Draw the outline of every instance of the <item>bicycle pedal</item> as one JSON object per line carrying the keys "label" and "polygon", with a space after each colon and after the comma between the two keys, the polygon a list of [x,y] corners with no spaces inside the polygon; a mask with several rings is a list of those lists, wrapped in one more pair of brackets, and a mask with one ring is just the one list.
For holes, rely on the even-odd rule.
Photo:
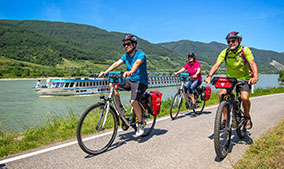
{"label": "bicycle pedal", "polygon": [[143,115],[143,118],[148,119],[146,118],[150,118],[150,115]]}
{"label": "bicycle pedal", "polygon": [[97,130],[101,131],[105,129],[105,128],[100,127],[96,127],[96,131]]}
{"label": "bicycle pedal", "polygon": [[125,125],[127,124],[122,124],[122,129],[125,131],[129,129],[129,126]]}

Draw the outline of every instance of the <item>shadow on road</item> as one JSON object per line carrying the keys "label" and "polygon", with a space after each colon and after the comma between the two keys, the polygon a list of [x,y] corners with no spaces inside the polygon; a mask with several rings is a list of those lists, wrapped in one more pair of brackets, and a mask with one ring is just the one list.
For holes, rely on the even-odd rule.
{"label": "shadow on road", "polygon": [[166,131],[168,130],[160,129],[156,129],[154,128],[152,132],[147,136],[143,137],[136,137],[135,135],[135,131],[130,132],[123,134],[118,135],[120,141],[117,142],[112,145],[108,150],[109,151],[113,149],[117,148],[124,144],[125,144],[130,141],[138,141],[136,142],[141,143],[145,142],[151,138],[155,135],[162,135],[168,132]]}
{"label": "shadow on road", "polygon": [[[119,141],[118,141],[113,144],[104,152],[103,153],[110,151],[119,147],[125,144],[130,141],[138,141],[136,142],[141,143],[145,142],[151,138],[156,135],[156,136],[165,134],[169,130],[160,129],[156,129],[154,128],[152,132],[147,136],[143,137],[136,137],[135,135],[135,131],[130,132],[118,135]],[[90,158],[97,155],[88,155],[84,158]]]}
{"label": "shadow on road", "polygon": [[3,164],[0,164],[0,169],[6,169],[5,165],[6,166],[7,165]]}
{"label": "shadow on road", "polygon": [[199,114],[192,112],[194,111],[188,111],[190,112],[185,112],[178,115],[178,116],[175,120],[186,117],[186,116],[190,116],[192,118],[199,116],[204,114],[204,115],[213,113],[210,111],[204,111],[200,113],[197,113]]}
{"label": "shadow on road", "polygon": [[[233,148],[233,146],[237,145],[238,144],[242,144],[249,145],[253,144],[253,140],[250,136],[250,132],[248,130],[246,136],[242,139],[240,139],[237,135],[236,130],[233,130],[232,132],[230,146],[228,152],[231,153]],[[217,155],[215,158],[216,163],[217,162],[220,162],[224,159],[220,159]],[[207,137],[210,139],[213,140],[214,134],[211,135]]]}

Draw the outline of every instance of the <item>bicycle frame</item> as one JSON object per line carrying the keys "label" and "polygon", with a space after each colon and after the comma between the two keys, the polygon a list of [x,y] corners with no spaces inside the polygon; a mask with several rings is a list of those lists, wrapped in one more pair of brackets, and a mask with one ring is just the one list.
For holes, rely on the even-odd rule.
{"label": "bicycle frame", "polygon": [[[128,127],[131,126],[130,120],[132,120],[133,119],[128,120],[124,117],[127,116],[131,117],[132,116],[134,112],[133,107],[131,107],[131,110],[129,114],[125,114],[121,112],[118,105],[117,104],[116,98],[114,94],[114,89],[115,85],[114,82],[111,86],[109,94],[107,99],[103,96],[100,97],[105,105],[104,109],[106,109],[106,113],[105,117],[103,121],[102,127],[102,129],[105,124],[109,113],[110,108],[113,108],[115,111],[118,121],[119,124],[119,118],[117,117],[121,117],[120,118]],[[97,129],[101,122],[101,121],[104,115],[104,110],[102,110],[100,114],[99,121],[98,120]],[[146,112],[146,110],[142,104],[140,100],[138,103],[141,109],[142,113]],[[114,108],[111,105],[112,102],[114,104]]]}
{"label": "bicycle frame", "polygon": [[[230,121],[229,125],[230,123],[230,127],[232,123],[231,122],[232,119],[236,117],[234,117],[232,118],[234,112],[236,113],[240,113],[242,112],[241,108],[241,104],[242,100],[241,99],[240,92],[238,91],[236,91],[234,95],[233,89],[226,89],[226,94],[222,94],[221,99],[221,101],[225,100],[225,101],[229,102],[230,108],[231,109],[229,109],[231,113],[230,114],[231,118],[230,116]],[[234,86],[234,88],[238,85],[244,81],[238,81]],[[238,124],[237,128],[243,125],[243,122],[242,122]]]}
{"label": "bicycle frame", "polygon": [[[186,99],[186,95],[185,97],[186,93],[184,87],[185,81],[187,80],[184,79],[186,76],[184,76],[183,75],[183,80],[181,80],[181,84],[178,90],[178,92],[182,92],[183,96],[188,104],[190,104],[192,102],[191,99],[192,98]],[[193,94],[195,95],[196,92],[198,96],[198,92],[196,91],[197,89],[198,88],[194,89]],[[189,79],[193,78],[191,76],[187,76],[187,78]]]}

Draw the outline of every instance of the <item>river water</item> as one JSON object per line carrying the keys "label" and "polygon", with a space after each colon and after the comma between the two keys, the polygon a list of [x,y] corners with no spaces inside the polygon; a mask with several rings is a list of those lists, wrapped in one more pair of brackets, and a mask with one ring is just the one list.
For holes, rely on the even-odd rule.
{"label": "river water", "polygon": [[[46,97],[38,97],[36,93],[32,88],[36,82],[36,80],[9,80],[7,81],[0,81],[0,128],[7,132],[20,132],[32,125],[33,126],[39,126],[43,124],[50,118],[56,116],[68,115],[71,111],[76,114],[81,114],[86,108],[95,103],[99,101],[99,96],[108,94],[98,94],[87,96],[68,96]],[[265,88],[280,87],[280,86],[277,80],[280,75],[260,75],[259,82],[255,86],[255,88]],[[178,86],[174,87],[158,88],[159,91],[163,93],[162,99],[164,100],[172,96],[176,93]],[[129,106],[129,98],[130,93],[126,92],[121,92],[121,97],[123,102]],[[150,91],[156,90],[153,88],[151,88],[146,91]],[[211,86],[212,90],[217,90],[212,86]],[[202,86],[207,86],[207,84],[203,83]]]}

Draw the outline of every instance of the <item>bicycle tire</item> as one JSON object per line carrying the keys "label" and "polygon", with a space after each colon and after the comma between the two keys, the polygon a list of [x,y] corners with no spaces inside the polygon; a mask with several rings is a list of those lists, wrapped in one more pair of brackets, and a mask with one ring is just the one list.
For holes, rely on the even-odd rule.
{"label": "bicycle tire", "polygon": [[143,116],[145,117],[142,117],[144,122],[144,134],[142,136],[144,137],[149,135],[153,130],[156,123],[156,116],[158,115],[153,115],[149,113],[145,113],[148,114]]}
{"label": "bicycle tire", "polygon": [[170,110],[170,115],[172,119],[172,120],[176,119],[180,111],[181,106],[183,101],[182,94],[183,93],[179,92],[175,94],[171,103]]}
{"label": "bicycle tire", "polygon": [[236,119],[237,125],[236,131],[239,138],[242,139],[246,136],[247,131],[246,126],[246,121],[244,117],[243,113],[240,109],[240,112],[236,113],[236,117],[237,115]]}
{"label": "bicycle tire", "polygon": [[[219,105],[216,113],[214,129],[214,146],[216,154],[219,158],[223,159],[227,156],[230,144],[231,138],[231,126],[229,126],[230,120],[230,104],[226,101],[222,101]],[[227,110],[227,117],[226,122],[224,128],[222,127],[222,123],[224,119],[224,115],[223,114],[224,110]]]}
{"label": "bicycle tire", "polygon": [[[153,115],[147,112],[146,114],[145,111],[142,115],[142,117],[144,124],[144,135],[143,133],[142,137],[148,136],[152,131],[153,130],[156,123],[156,115]],[[131,126],[135,130],[136,133],[137,129],[136,123],[137,124],[136,120],[136,116],[135,112],[133,112],[132,119],[132,124],[136,124]]]}
{"label": "bicycle tire", "polygon": [[[102,110],[104,115],[103,117],[105,117],[106,113],[105,104],[103,103],[98,103],[91,106],[82,114],[78,124],[77,131],[77,137],[78,143],[81,149],[88,154],[92,155],[96,155],[102,153],[108,149],[112,144],[117,134],[118,124],[117,125],[117,120],[118,120],[112,108],[109,109],[109,113],[105,124],[103,129],[101,127],[102,122],[103,124],[104,118],[102,118],[100,125],[100,126],[97,125],[99,120],[100,113]],[[98,135],[98,133],[103,133],[101,132],[105,133],[102,135]]]}
{"label": "bicycle tire", "polygon": [[[193,111],[195,114],[199,114],[202,113],[205,106],[206,100],[204,100],[202,99],[200,94],[199,94],[197,99],[195,99],[196,108],[193,109]],[[199,109],[201,110],[196,110]]]}

